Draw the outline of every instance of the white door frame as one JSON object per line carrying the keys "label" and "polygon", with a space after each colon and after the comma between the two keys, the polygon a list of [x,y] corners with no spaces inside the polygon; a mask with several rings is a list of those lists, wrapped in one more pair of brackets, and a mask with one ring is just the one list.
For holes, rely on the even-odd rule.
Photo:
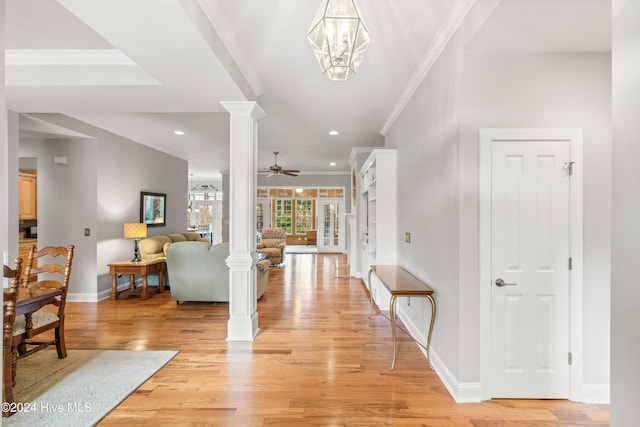
{"label": "white door frame", "polygon": [[480,129],[479,136],[479,273],[480,351],[480,383],[482,400],[491,399],[489,383],[491,379],[491,294],[492,281],[491,270],[491,163],[492,142],[497,141],[538,141],[551,142],[556,141],[569,142],[573,172],[570,181],[570,254],[572,260],[572,268],[569,273],[570,277],[569,292],[570,303],[569,324],[569,350],[572,355],[572,363],[570,367],[570,400],[582,402],[583,372],[583,172],[582,129],[491,129]]}

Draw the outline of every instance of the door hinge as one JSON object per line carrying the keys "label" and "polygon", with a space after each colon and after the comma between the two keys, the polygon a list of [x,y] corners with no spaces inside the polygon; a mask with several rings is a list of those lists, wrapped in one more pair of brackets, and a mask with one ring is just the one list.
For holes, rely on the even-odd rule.
{"label": "door hinge", "polygon": [[573,166],[575,162],[566,162],[565,164],[568,175],[571,176],[573,173]]}
{"label": "door hinge", "polygon": [[570,351],[568,354],[568,364],[571,365],[572,365],[572,354]]}
{"label": "door hinge", "polygon": [[572,258],[570,258],[572,257],[568,258],[568,269],[571,270],[572,270]]}

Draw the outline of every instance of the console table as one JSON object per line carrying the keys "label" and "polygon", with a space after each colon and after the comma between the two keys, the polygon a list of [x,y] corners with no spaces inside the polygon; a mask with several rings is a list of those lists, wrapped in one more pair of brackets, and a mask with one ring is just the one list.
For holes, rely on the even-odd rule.
{"label": "console table", "polygon": [[[158,272],[158,288],[157,292],[161,293],[164,292],[164,274],[166,270],[166,263],[164,258],[158,258],[160,259],[144,260],[137,262],[129,261],[125,261],[109,264],[110,274],[112,277],[112,291],[110,297],[111,300],[119,300],[119,294],[126,291],[135,289],[135,275],[140,275],[143,277],[142,290],[140,296],[143,301],[150,297],[148,282],[148,274]],[[130,274],[130,285],[128,289],[121,291],[117,291],[117,277],[121,274]]]}
{"label": "console table", "polygon": [[[431,303],[432,311],[427,341],[426,350],[430,368],[433,369],[430,358],[429,350],[436,313],[436,305],[433,295],[433,290],[428,286],[416,278],[401,267],[393,265],[371,265],[368,274],[369,285],[371,288],[371,276],[374,272],[381,282],[391,294],[390,305],[390,318],[392,330],[393,342],[393,356],[391,370],[394,369],[397,350],[396,341],[396,310],[395,306],[397,297],[423,297],[428,299]],[[374,302],[371,290],[370,289],[371,313],[372,314]]]}

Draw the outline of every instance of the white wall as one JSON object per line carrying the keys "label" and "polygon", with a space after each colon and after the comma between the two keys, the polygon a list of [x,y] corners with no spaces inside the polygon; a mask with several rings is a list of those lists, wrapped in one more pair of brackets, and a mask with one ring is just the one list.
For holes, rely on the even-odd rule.
{"label": "white wall", "polygon": [[640,418],[640,366],[639,362],[640,346],[640,310],[637,305],[640,300],[640,287],[638,277],[638,269],[640,250],[640,167],[640,144],[637,139],[640,134],[640,59],[638,47],[640,43],[640,2],[635,1],[613,0],[613,166],[612,241],[611,344],[611,425],[617,427],[637,425]]}
{"label": "white wall", "polygon": [[[478,130],[487,127],[555,127],[584,128],[584,207],[584,310],[584,383],[606,388],[610,379],[608,374],[610,237],[611,127],[610,58],[610,54],[514,54],[458,53],[455,37],[398,118],[385,139],[387,148],[398,148],[398,263],[435,288],[438,312],[433,342],[433,350],[460,384],[475,384],[480,380],[478,268]],[[427,326],[429,313],[427,304],[416,305],[412,302],[411,307],[403,307],[412,324]],[[411,232],[411,244],[404,243],[404,232]]]}
{"label": "white wall", "polygon": [[[8,146],[9,148],[7,122],[7,113],[5,95],[5,55],[0,56],[0,198],[0,251],[3,263],[8,263],[10,255],[8,246],[9,238],[8,226],[9,222],[9,176],[8,171],[9,159]],[[5,0],[0,0],[0,50],[4,52],[5,48]]]}
{"label": "white wall", "polygon": [[[30,116],[88,136],[95,141],[95,147],[91,149],[76,140],[65,145],[69,149],[70,165],[72,156],[85,161],[72,168],[74,186],[70,200],[69,213],[73,233],[83,233],[85,228],[91,228],[91,239],[95,239],[95,257],[87,262],[86,271],[93,271],[92,281],[82,287],[80,292],[70,295],[70,299],[87,300],[108,296],[111,285],[111,278],[107,268],[108,263],[130,259],[133,253],[133,242],[123,239],[123,224],[127,222],[139,222],[140,191],[167,193],[167,208],[166,227],[148,227],[148,236],[180,232],[186,229],[188,170],[186,161],[142,145],[60,114],[34,114]],[[39,191],[41,183],[43,159],[38,161],[39,181]],[[74,260],[74,273],[80,268]],[[84,213],[73,216],[73,209]],[[39,208],[39,224],[46,219],[41,217]],[[39,225],[39,233],[44,232],[43,227]]]}

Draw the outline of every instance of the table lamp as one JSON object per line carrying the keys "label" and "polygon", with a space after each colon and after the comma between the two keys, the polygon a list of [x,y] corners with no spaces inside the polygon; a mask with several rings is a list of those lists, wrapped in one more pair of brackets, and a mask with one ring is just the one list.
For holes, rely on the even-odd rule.
{"label": "table lamp", "polygon": [[139,252],[138,243],[141,238],[146,238],[147,234],[147,225],[144,223],[124,223],[124,238],[134,240],[134,258],[130,261],[135,262],[140,262],[141,260]]}

